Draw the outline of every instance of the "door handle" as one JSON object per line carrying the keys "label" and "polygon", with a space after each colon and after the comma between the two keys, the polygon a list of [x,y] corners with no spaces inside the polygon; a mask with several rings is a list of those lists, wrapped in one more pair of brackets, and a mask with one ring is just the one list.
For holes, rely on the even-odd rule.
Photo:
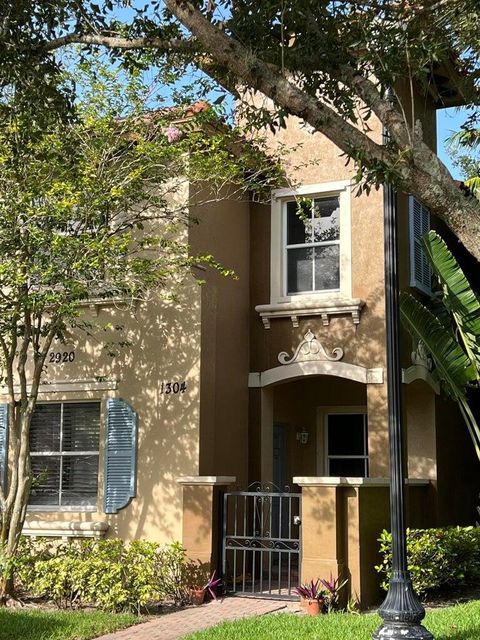
{"label": "door handle", "polygon": [[300,516],[296,515],[297,516],[293,516],[293,524],[297,526],[301,525],[301,520]]}

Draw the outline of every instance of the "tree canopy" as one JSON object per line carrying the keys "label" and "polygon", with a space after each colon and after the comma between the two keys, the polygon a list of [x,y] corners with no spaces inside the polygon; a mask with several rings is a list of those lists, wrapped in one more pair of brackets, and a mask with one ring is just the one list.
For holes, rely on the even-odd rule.
{"label": "tree canopy", "polygon": [[[29,96],[33,88],[48,102],[69,101],[73,97],[66,91],[60,97],[53,79],[63,64],[59,53],[68,43],[77,43],[86,48],[102,47],[129,68],[152,66],[180,74],[189,64],[195,65],[226,90],[240,98],[239,86],[261,92],[273,101],[274,111],[252,114],[257,121],[275,128],[283,125],[287,115],[295,115],[332,140],[359,168],[358,176],[367,187],[387,181],[419,198],[432,212],[444,220],[474,257],[480,259],[480,210],[476,199],[466,197],[425,141],[415,100],[404,97],[413,91],[439,108],[455,104],[478,105],[480,40],[478,33],[478,4],[473,0],[425,0],[413,3],[407,0],[380,0],[319,2],[315,0],[269,0],[261,3],[251,0],[155,0],[145,3],[107,1],[100,5],[82,0],[41,1],[27,2],[22,0],[0,9],[1,36],[0,73],[4,88],[13,81]],[[389,137],[386,146],[371,134],[370,125],[372,114],[380,121]]]}
{"label": "tree canopy", "polygon": [[[191,255],[185,230],[194,222],[189,215],[192,201],[199,207],[224,195],[226,185],[232,198],[249,189],[260,192],[277,173],[277,166],[249,145],[243,145],[233,130],[220,126],[216,113],[203,102],[186,108],[145,111],[147,89],[135,72],[120,82],[116,73],[94,58],[66,71],[56,67],[51,87],[36,95],[27,85],[5,84],[0,107],[0,356],[1,380],[8,407],[9,469],[0,461],[0,566],[5,562],[1,590],[8,590],[11,566],[22,527],[33,478],[29,455],[29,430],[48,353],[54,340],[64,342],[67,332],[103,330],[101,319],[85,321],[82,305],[99,298],[103,304],[120,301],[128,309],[131,303],[144,301],[153,295],[175,295],[175,282],[180,284],[193,265],[205,264],[226,272],[211,256]],[[82,90],[76,100],[70,100],[73,77]],[[116,348],[126,339],[119,332]],[[0,449],[6,450],[6,429]],[[108,333],[122,329],[121,322]],[[111,346],[104,337],[105,347]]]}

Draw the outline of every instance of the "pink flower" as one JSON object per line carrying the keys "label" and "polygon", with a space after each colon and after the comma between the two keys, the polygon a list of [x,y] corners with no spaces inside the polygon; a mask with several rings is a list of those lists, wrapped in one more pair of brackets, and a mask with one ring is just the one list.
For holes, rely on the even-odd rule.
{"label": "pink flower", "polygon": [[169,126],[163,130],[163,132],[167,139],[169,143],[172,143],[178,141],[182,136],[182,131],[176,127],[174,126]]}

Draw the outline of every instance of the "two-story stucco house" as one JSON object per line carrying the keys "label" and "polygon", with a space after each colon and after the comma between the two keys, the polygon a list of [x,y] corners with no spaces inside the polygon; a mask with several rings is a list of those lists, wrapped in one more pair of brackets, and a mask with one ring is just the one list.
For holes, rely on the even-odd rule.
{"label": "two-story stucco house", "polygon": [[[24,532],[32,535],[101,536],[183,542],[192,557],[219,567],[229,590],[275,596],[288,594],[299,580],[341,574],[349,578],[349,590],[366,605],[379,599],[376,573],[378,533],[388,525],[388,457],[383,238],[384,194],[381,190],[356,197],[350,169],[331,142],[291,121],[282,135],[284,143],[301,143],[295,153],[305,162],[286,163],[285,172],[296,187],[274,190],[270,205],[228,198],[190,212],[201,222],[187,230],[193,253],[212,253],[219,262],[235,270],[238,279],[225,278],[210,270],[202,274],[205,284],[188,281],[170,301],[154,298],[130,311],[119,301],[92,300],[85,313],[122,326],[130,346],[112,360],[92,338],[72,334],[69,343],[52,349],[31,434],[32,466],[40,476],[33,489]],[[465,429],[452,405],[441,397],[426,354],[410,345],[408,337],[404,349],[404,396],[409,485],[409,523],[420,526],[471,522],[474,518],[477,464]],[[402,285],[424,293],[430,286],[430,275],[418,247],[418,236],[430,227],[429,213],[409,195],[397,194]],[[425,135],[435,144],[435,104],[421,102]]]}

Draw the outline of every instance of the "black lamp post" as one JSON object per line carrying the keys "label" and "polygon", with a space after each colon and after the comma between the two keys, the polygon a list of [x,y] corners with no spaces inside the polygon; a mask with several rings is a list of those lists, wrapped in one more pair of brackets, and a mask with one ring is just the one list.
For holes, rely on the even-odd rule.
{"label": "black lamp post", "polygon": [[392,574],[387,595],[378,611],[384,622],[373,635],[374,640],[390,639],[395,640],[433,640],[432,634],[420,624],[425,614],[424,609],[414,591],[407,567],[405,519],[405,463],[402,428],[401,375],[399,341],[399,313],[397,244],[396,240],[397,230],[395,194],[391,186],[385,185],[384,190],[385,276],[387,352],[388,412],[390,470],[390,503],[392,542]]}

